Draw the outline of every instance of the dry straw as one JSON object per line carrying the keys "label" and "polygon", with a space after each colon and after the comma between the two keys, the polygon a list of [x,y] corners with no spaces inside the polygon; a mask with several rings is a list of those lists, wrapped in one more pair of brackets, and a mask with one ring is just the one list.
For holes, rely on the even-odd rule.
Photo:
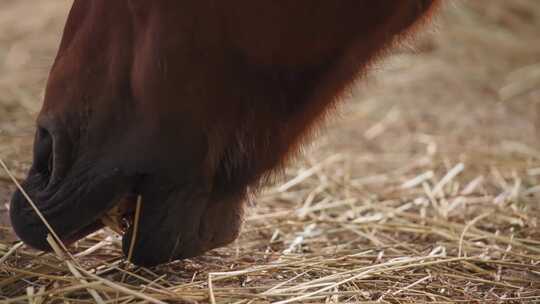
{"label": "dry straw", "polygon": [[[11,266],[5,270],[19,277],[17,281],[0,286],[3,291],[16,293],[25,279],[44,287],[10,299],[7,304],[36,299],[91,299],[95,302],[138,303],[142,300],[149,303],[164,303],[172,301],[223,303],[267,303],[371,301],[405,303],[416,301],[452,302],[457,299],[466,300],[497,299],[508,303],[540,300],[540,241],[534,237],[538,231],[535,217],[539,208],[529,194],[539,186],[526,181],[527,187],[514,187],[523,176],[508,175],[492,167],[486,175],[466,177],[467,167],[463,164],[456,164],[443,171],[436,167],[415,168],[401,176],[390,177],[381,186],[389,190],[389,197],[371,198],[368,202],[357,198],[364,191],[343,183],[342,176],[347,156],[339,153],[322,160],[304,162],[308,167],[291,169],[285,182],[261,195],[259,205],[249,216],[241,239],[234,245],[196,259],[174,263],[153,269],[137,268],[127,271],[116,266],[121,251],[109,232],[103,231],[81,241],[72,249],[79,260],[71,260],[50,237],[56,256],[38,255],[19,244],[10,249],[5,259]],[[343,197],[344,187],[351,187],[349,197]],[[26,269],[15,265],[30,265]]]}

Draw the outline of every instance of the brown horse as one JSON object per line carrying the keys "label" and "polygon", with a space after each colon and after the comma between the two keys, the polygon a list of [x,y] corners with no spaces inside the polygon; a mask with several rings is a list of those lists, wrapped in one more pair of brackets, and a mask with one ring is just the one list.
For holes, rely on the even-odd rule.
{"label": "brown horse", "polygon": [[[49,76],[43,107],[37,120],[33,165],[23,186],[57,234],[66,242],[73,242],[102,227],[100,218],[120,201],[142,197],[142,207],[132,260],[135,264],[150,265],[193,256],[233,241],[238,235],[242,219],[243,202],[249,189],[254,189],[263,182],[295,152],[302,141],[325,115],[345,89],[368,68],[369,63],[428,19],[438,0],[285,0],[263,1],[241,0],[226,1],[206,0],[191,1],[169,0],[76,0],[70,12],[58,53]],[[47,230],[19,190],[14,194],[10,210],[14,229],[23,241],[36,248],[48,251]],[[124,253],[129,248],[133,228],[129,227],[123,238]]]}

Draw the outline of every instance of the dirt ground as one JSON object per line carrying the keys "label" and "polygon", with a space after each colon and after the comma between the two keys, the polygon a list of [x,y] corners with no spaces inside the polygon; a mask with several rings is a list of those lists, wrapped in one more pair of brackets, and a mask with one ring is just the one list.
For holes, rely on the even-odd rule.
{"label": "dirt ground", "polygon": [[[196,259],[179,262],[149,270],[121,265],[118,243],[108,231],[97,234],[82,242],[74,251],[80,253],[97,244],[99,248],[78,258],[86,270],[127,288],[166,302],[256,303],[298,301],[313,303],[377,302],[384,303],[524,303],[540,301],[540,0],[481,0],[477,1],[448,1],[433,29],[398,49],[392,56],[377,64],[368,78],[360,81],[303,156],[290,167],[278,183],[253,200],[243,233],[237,242]],[[54,56],[71,0],[1,0],[0,5],[0,156],[17,176],[22,177],[30,164],[35,115],[39,109],[48,70]],[[0,213],[4,226],[0,231],[0,298],[28,303],[30,289],[47,301],[95,302],[95,299],[53,254],[41,255],[23,246],[1,259],[15,244],[5,220],[6,208],[13,185],[0,169]],[[138,302],[141,297],[87,275],[87,279],[97,283],[90,286],[107,301]],[[137,275],[123,274],[122,267]],[[71,285],[74,290],[57,292]]]}

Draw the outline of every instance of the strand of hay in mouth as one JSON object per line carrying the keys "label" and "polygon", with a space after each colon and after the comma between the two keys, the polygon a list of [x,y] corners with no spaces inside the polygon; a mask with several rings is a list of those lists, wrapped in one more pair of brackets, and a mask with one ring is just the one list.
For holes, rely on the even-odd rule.
{"label": "strand of hay in mouth", "polygon": [[[132,258],[134,247],[135,242],[138,230],[138,227],[140,215],[140,210],[142,202],[142,196],[138,195],[135,209],[135,213],[133,223],[133,230],[130,242],[129,250],[128,251],[127,262],[130,263]],[[120,282],[124,283],[127,275],[127,272],[123,272]],[[119,222],[118,218],[118,214],[114,222],[114,223],[118,223]],[[118,292],[115,297],[118,301],[119,294]],[[121,217],[124,215],[120,212],[119,216]]]}
{"label": "strand of hay in mouth", "polygon": [[[138,227],[140,215],[140,210],[142,202],[142,196],[138,194],[135,210],[135,214],[133,222],[133,230],[130,242],[129,250],[128,251],[127,262],[130,263],[132,258],[135,243],[137,234],[138,232]],[[127,272],[123,272],[121,280],[122,284],[125,280],[127,275]],[[117,292],[116,296],[117,300],[119,295]]]}
{"label": "strand of hay in mouth", "polygon": [[132,257],[136,238],[137,237],[139,220],[140,216],[140,212],[142,201],[142,197],[140,194],[137,198],[134,221],[133,224],[134,225],[132,235],[130,242],[130,248],[129,246],[127,261],[130,262]]}

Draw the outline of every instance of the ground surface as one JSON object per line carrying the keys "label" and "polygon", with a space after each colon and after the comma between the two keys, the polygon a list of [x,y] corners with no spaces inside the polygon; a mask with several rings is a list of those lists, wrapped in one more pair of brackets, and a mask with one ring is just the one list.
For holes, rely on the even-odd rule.
{"label": "ground surface", "polygon": [[[236,243],[198,258],[151,269],[132,268],[121,263],[118,244],[110,232],[98,233],[72,249],[89,283],[81,283],[55,255],[43,255],[15,244],[5,219],[5,205],[14,186],[0,170],[0,221],[4,226],[0,231],[0,298],[27,304],[31,294],[38,294],[31,303],[71,301],[93,303],[97,297],[121,303],[139,302],[142,294],[167,302],[189,302],[244,303],[302,301],[312,303],[378,302],[397,303],[443,302],[510,303],[540,302],[540,38],[540,2],[535,0],[448,2],[435,30],[423,35],[416,43],[400,48],[394,55],[378,65],[369,78],[357,86],[340,109],[338,119],[333,119],[303,157],[289,168],[279,183],[254,199],[243,233]],[[17,176],[22,176],[29,165],[34,117],[38,110],[48,69],[52,61],[70,1],[2,0],[0,4],[0,156]]]}

